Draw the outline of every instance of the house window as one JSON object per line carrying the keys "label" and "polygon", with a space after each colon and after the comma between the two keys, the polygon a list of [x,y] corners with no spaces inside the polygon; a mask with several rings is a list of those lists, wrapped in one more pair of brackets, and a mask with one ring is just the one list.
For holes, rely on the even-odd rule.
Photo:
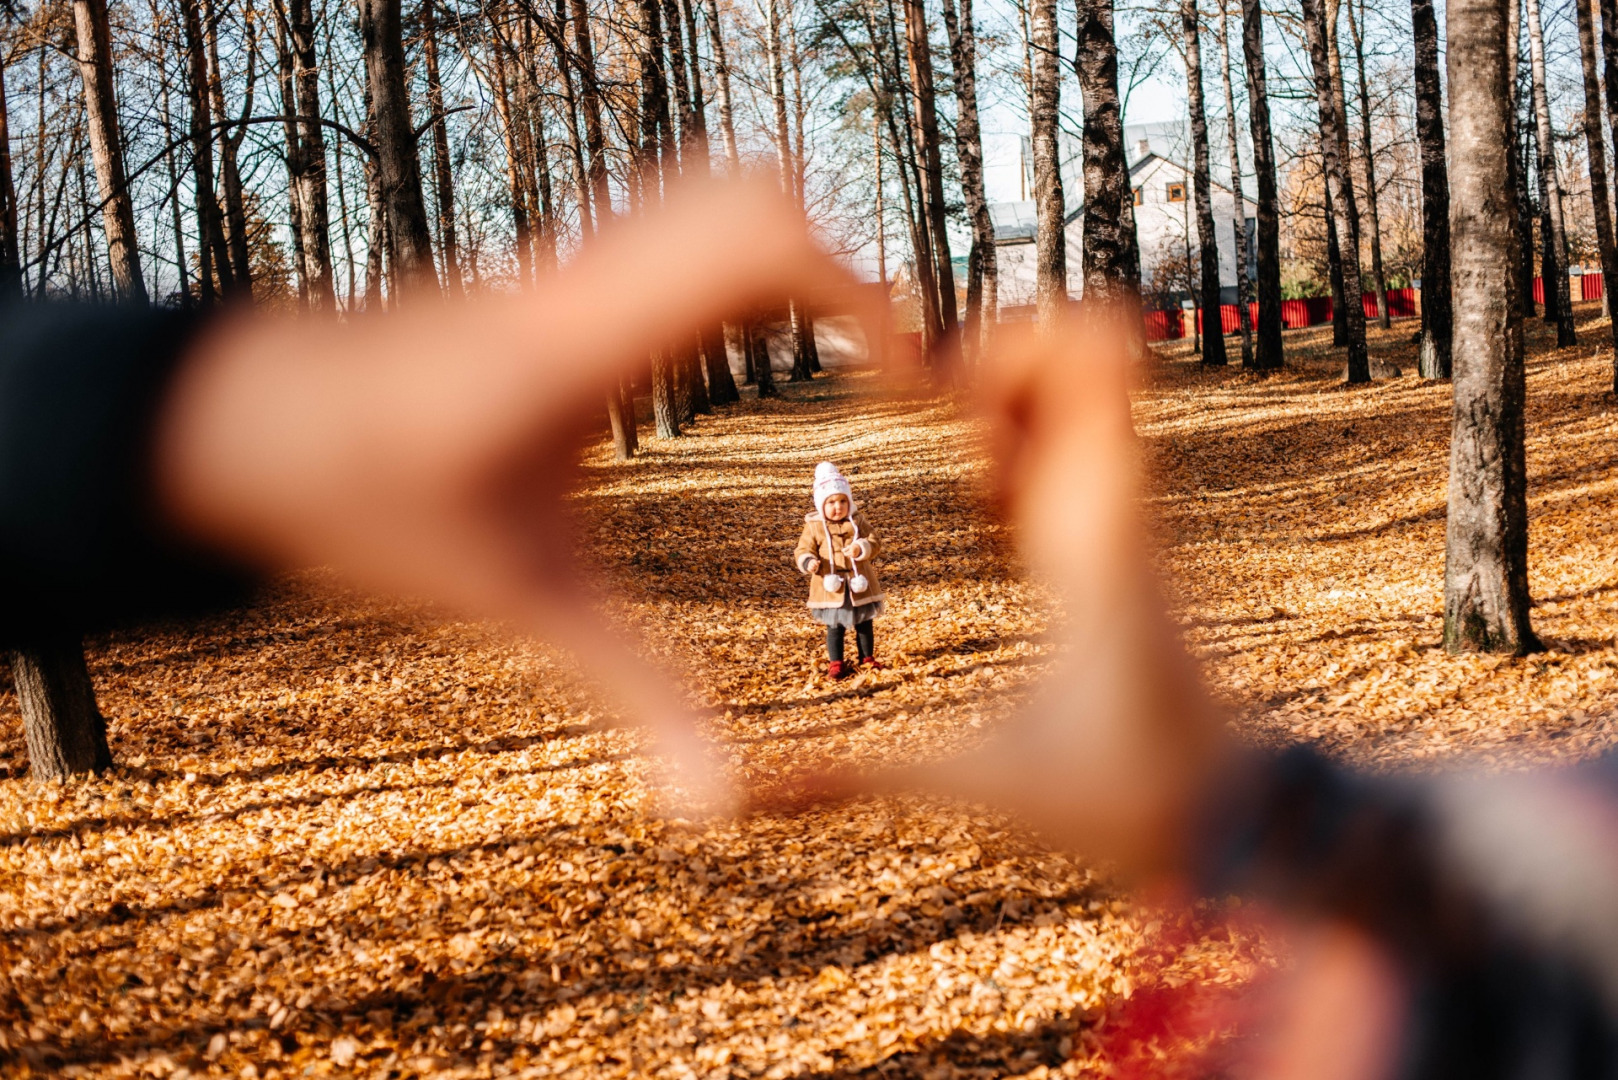
{"label": "house window", "polygon": [[1171,182],[1167,184],[1166,191],[1167,202],[1185,202],[1185,186],[1183,182]]}
{"label": "house window", "polygon": [[1133,202],[1135,206],[1140,206],[1144,205],[1143,187],[1137,186],[1133,188]]}

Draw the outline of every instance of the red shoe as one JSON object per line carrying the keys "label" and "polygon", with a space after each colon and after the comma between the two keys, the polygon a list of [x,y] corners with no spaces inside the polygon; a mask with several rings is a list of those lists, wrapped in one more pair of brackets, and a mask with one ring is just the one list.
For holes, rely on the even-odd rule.
{"label": "red shoe", "polygon": [[886,670],[888,666],[873,656],[869,656],[861,659],[859,663],[865,670],[876,671]]}
{"label": "red shoe", "polygon": [[854,672],[854,665],[845,661],[837,660],[828,662],[827,675],[834,680],[839,680],[851,676]]}

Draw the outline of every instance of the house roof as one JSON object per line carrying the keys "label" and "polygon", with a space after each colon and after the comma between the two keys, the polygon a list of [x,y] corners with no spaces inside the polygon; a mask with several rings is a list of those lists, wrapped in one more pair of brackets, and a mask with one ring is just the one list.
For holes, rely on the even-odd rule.
{"label": "house roof", "polygon": [[[1033,199],[1015,202],[999,203],[989,206],[996,244],[1011,244],[1034,242],[1037,230],[1036,210]],[[1191,170],[1179,161],[1148,149],[1128,167],[1131,181],[1154,163],[1170,166],[1189,177]],[[1084,204],[1081,196],[1077,202],[1070,202],[1064,215],[1064,228],[1083,216]],[[1226,192],[1230,191],[1229,187],[1210,177],[1213,187]]]}

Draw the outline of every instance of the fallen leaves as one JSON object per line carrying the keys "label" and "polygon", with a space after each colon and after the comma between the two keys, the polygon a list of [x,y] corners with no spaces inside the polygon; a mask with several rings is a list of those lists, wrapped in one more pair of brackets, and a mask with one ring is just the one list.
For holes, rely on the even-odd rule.
{"label": "fallen leaves", "polygon": [[[316,574],[282,586],[259,608],[209,622],[102,637],[90,657],[120,767],[104,779],[66,787],[0,783],[0,1070],[9,1075],[768,1077],[1098,1075],[1120,1004],[1139,991],[1205,985],[1236,990],[1276,961],[1263,937],[1225,920],[1219,904],[1189,915],[1145,912],[1068,858],[1031,849],[998,821],[909,799],[797,815],[700,822],[659,816],[640,736],[605,726],[610,717],[565,651],[508,643],[483,626],[433,623],[409,607],[344,597]],[[1535,360],[1529,382],[1536,626],[1558,646],[1526,661],[1447,657],[1436,650],[1447,412],[1443,387],[1404,378],[1347,394],[1307,352],[1311,334],[1288,337],[1302,368],[1267,379],[1209,374],[1172,359],[1136,404],[1158,482],[1150,503],[1190,639],[1253,738],[1318,740],[1355,759],[1391,764],[1478,750],[1498,760],[1586,755],[1615,735],[1614,419],[1600,398],[1598,359]],[[1007,715],[1050,659],[1044,594],[1019,576],[1005,529],[984,510],[979,429],[950,399],[881,402],[869,376],[842,375],[735,408],[621,466],[592,454],[578,507],[592,555],[623,588],[615,610],[679,669],[739,775],[766,784],[812,755],[890,761],[969,745]],[[885,541],[889,608],[875,639],[891,669],[832,684],[790,555],[815,461],[837,460]],[[10,712],[0,766],[18,777],[24,752]],[[1140,1054],[1173,1057],[1154,1040]]]}

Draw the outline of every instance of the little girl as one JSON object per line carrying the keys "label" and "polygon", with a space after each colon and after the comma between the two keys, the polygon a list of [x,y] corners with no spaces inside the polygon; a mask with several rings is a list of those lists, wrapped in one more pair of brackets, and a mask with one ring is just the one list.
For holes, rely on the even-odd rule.
{"label": "little girl", "polygon": [[796,566],[811,579],[808,603],[811,615],[826,626],[829,677],[838,680],[854,673],[855,665],[843,661],[846,630],[854,628],[860,665],[869,670],[882,670],[886,666],[874,657],[874,618],[884,610],[883,593],[872,562],[878,547],[862,514],[857,512],[849,482],[832,462],[821,462],[816,468],[813,489],[815,511],[805,516],[805,526],[795,552]]}

